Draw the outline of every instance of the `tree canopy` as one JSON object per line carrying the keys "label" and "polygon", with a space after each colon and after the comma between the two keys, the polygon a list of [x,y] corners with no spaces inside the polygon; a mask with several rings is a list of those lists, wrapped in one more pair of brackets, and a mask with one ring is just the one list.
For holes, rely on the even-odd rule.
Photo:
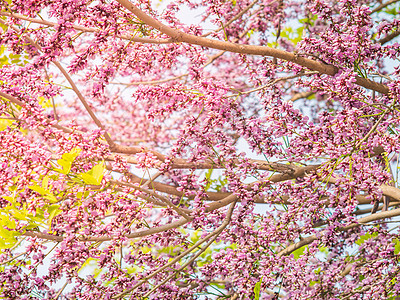
{"label": "tree canopy", "polygon": [[400,1],[346,0],[184,0],[153,2],[141,0],[2,0],[0,15],[0,298],[6,299],[395,299],[400,295],[400,193],[398,178],[400,143],[400,46],[396,41],[400,33]]}

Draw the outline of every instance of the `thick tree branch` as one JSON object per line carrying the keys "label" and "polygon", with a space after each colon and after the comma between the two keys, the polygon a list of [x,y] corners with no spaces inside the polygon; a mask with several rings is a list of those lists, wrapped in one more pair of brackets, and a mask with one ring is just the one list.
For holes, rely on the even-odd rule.
{"label": "thick tree branch", "polygon": [[399,1],[400,0],[392,0],[388,1],[384,3],[383,3],[371,11],[371,15],[372,14],[381,10],[392,4],[393,4]]}
{"label": "thick tree branch", "polygon": [[389,34],[383,38],[377,41],[379,42],[379,43],[383,45],[384,44],[392,40],[398,36],[400,35],[400,30],[397,30]]}
{"label": "thick tree branch", "polygon": [[[115,0],[148,25],[171,37],[176,43],[183,42],[195,45],[237,53],[256,55],[268,56],[294,63],[320,73],[332,76],[338,73],[339,70],[336,66],[328,65],[318,61],[305,58],[289,52],[273,48],[262,46],[246,45],[222,41],[214,40],[199,36],[191,35],[175,29],[163,24],[145,13],[132,4],[129,0]],[[386,85],[378,83],[368,79],[357,76],[356,79],[356,84],[368,89],[374,90],[385,95],[389,93],[389,89]]]}
{"label": "thick tree branch", "polygon": [[292,98],[288,101],[293,102],[294,102],[300,99],[306,98],[309,97],[315,93],[313,92],[302,92],[298,93],[292,96]]}

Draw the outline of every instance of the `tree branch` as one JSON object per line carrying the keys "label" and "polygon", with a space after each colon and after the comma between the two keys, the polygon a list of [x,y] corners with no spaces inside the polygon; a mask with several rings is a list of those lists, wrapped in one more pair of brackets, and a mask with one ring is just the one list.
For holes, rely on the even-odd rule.
{"label": "tree branch", "polygon": [[384,3],[383,3],[371,11],[371,15],[372,14],[381,10],[394,3],[398,2],[400,0],[391,0],[389,1],[388,1]]}
{"label": "tree branch", "polygon": [[[338,73],[339,69],[335,66],[325,64],[321,62],[305,58],[289,52],[264,46],[260,46],[240,44],[210,39],[185,33],[179,30],[174,29],[168,26],[163,24],[145,13],[132,4],[129,0],[115,0],[148,25],[167,35],[172,38],[175,43],[184,42],[190,44],[237,53],[256,55],[268,56],[294,63],[320,73],[332,76]],[[356,84],[368,89],[374,90],[385,95],[389,93],[389,89],[386,85],[378,83],[368,79],[357,76],[356,79]]]}
{"label": "tree branch", "polygon": [[385,37],[377,41],[382,45],[390,41],[400,35],[400,30],[397,30],[395,31],[390,34],[389,34]]}
{"label": "tree branch", "polygon": [[[173,42],[172,39],[153,39],[138,37],[127,35],[115,35],[115,37],[133,42],[152,44],[168,44]],[[59,25],[57,23],[51,22],[45,20],[28,17],[24,16],[24,15],[6,12],[0,12],[0,15],[8,17],[12,17],[18,19],[27,21],[38,24],[45,25],[50,27],[54,27]],[[90,28],[78,25],[71,25],[72,28],[78,31],[92,33],[98,33],[102,30],[95,28]]]}
{"label": "tree branch", "polygon": [[[108,133],[106,132],[104,127],[100,121],[96,116],[92,110],[76,85],[72,79],[66,71],[61,65],[58,61],[55,60],[51,61],[54,63],[64,76],[67,80],[71,86],[73,90],[82,103],[92,119],[98,127],[104,130],[104,136],[106,140],[110,147],[111,148],[115,147],[115,144],[112,140]],[[42,52],[42,47],[39,45],[32,39],[29,36],[25,35],[25,37],[30,44],[35,47],[38,51]],[[15,26],[9,25],[7,23],[0,19],[0,23],[6,26],[10,27],[15,31],[17,32],[18,30]]]}
{"label": "tree branch", "polygon": [[[394,217],[400,215],[400,208],[392,210],[374,214],[358,219],[357,222],[344,227],[338,227],[337,230],[340,231],[346,231],[365,224],[378,220]],[[283,256],[291,254],[294,251],[306,245],[307,245],[320,238],[315,235],[307,237],[300,241],[289,246],[283,250],[278,253],[278,256]]]}
{"label": "tree branch", "polygon": [[[236,203],[232,203],[228,211],[224,221],[216,230],[209,234],[205,237],[197,242],[191,247],[186,250],[181,254],[165,265],[149,275],[142,279],[141,281],[131,288],[111,298],[116,299],[120,298],[134,290],[162,271],[178,262],[182,258],[197,248],[202,244],[211,238],[211,240],[203,249],[199,250],[195,257],[188,261],[190,263],[193,261],[212,244],[217,237],[226,227],[229,223]],[[188,262],[180,268],[179,271],[184,269],[188,264]],[[164,280],[162,284],[166,282]],[[169,281],[170,277],[167,278]],[[176,273],[174,271],[173,275]]]}
{"label": "tree branch", "polygon": [[[202,37],[206,37],[212,34],[212,33],[216,33],[222,30],[223,30],[235,21],[242,16],[258,2],[258,0],[256,0],[251,3],[235,16],[222,26],[217,29],[210,32],[206,34],[203,34]],[[279,0],[276,0],[270,3],[268,4],[270,5],[278,1]]]}

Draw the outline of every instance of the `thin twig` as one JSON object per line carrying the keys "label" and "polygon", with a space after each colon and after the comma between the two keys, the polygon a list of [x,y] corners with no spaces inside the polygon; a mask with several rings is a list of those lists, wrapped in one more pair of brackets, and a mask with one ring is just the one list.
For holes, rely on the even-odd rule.
{"label": "thin twig", "polygon": [[291,99],[289,99],[289,102],[294,102],[300,99],[307,98],[314,94],[314,92],[302,92],[298,93],[294,95],[293,95]]}
{"label": "thin twig", "polygon": [[113,297],[113,299],[118,299],[131,292],[152,278],[156,275],[177,262],[182,258],[197,248],[202,244],[211,238],[215,236],[215,238],[220,234],[229,223],[235,206],[237,202],[234,202],[229,209],[224,221],[217,229],[202,239],[197,242],[191,247],[186,250],[181,254],[171,261],[151,274],[140,280],[141,281],[131,288]]}
{"label": "thin twig", "polygon": [[[73,90],[78,97],[93,120],[97,126],[103,130],[105,130],[104,126],[102,124],[98,118],[96,116],[72,79],[66,71],[61,65],[58,61],[54,60],[52,62],[54,63],[64,76],[70,84]],[[42,47],[39,45],[32,39],[29,36],[25,35],[26,40],[39,51],[42,52]],[[109,145],[111,149],[115,148],[115,144],[112,140],[107,132],[104,132],[104,136]],[[0,19],[0,23],[7,26],[12,28],[13,30],[17,32],[18,30],[15,26],[9,25],[7,23]]]}
{"label": "thin twig", "polygon": [[289,80],[290,79],[294,79],[299,77],[311,75],[320,73],[317,71],[311,71],[313,72],[309,72],[301,73],[289,76],[278,78],[274,80],[273,80],[267,84],[260,87],[255,88],[250,90],[227,96],[228,97],[235,97],[243,95],[252,93],[272,86],[277,83],[281,81]]}
{"label": "thin twig", "polygon": [[[127,35],[119,34],[114,36],[115,37],[133,42],[153,44],[168,44],[173,42],[172,39],[154,39],[138,37]],[[59,25],[56,23],[50,22],[45,20],[32,18],[20,14],[5,12],[0,12],[0,15],[8,17],[12,17],[18,19],[27,21],[38,24],[45,25],[50,27],[54,27]],[[95,28],[90,28],[78,25],[71,25],[73,29],[83,32],[96,33],[103,32],[99,29]]]}
{"label": "thin twig", "polygon": [[28,251],[26,251],[24,252],[19,254],[5,261],[1,262],[0,261],[0,265],[3,265],[8,263],[18,258],[19,257],[24,255],[28,253]]}
{"label": "thin twig", "polygon": [[[337,228],[338,231],[346,231],[368,223],[378,220],[382,219],[389,218],[400,215],[400,208],[392,210],[374,214],[358,219],[357,223],[353,223],[347,226]],[[294,251],[302,247],[311,243],[319,238],[315,235],[307,237],[300,241],[289,246],[283,250],[278,253],[278,256],[283,256],[288,255]]]}
{"label": "thin twig", "polygon": [[[361,146],[363,142],[367,140],[369,137],[376,129],[388,112],[389,113],[391,110],[391,108],[387,108],[382,114],[378,120],[364,137],[356,144],[355,149],[357,149]],[[395,102],[394,100],[391,106],[392,106],[396,103]]]}
{"label": "thin twig", "polygon": [[[216,33],[228,27],[235,21],[242,16],[258,2],[260,0],[255,0],[246,7],[234,17],[232,18],[226,23],[222,26],[217,29],[205,34],[201,35],[202,37],[206,37],[214,33]],[[269,3],[270,5],[278,1],[279,0],[272,1],[274,2]]]}
{"label": "thin twig", "polygon": [[54,299],[58,299],[58,298],[61,294],[65,288],[68,284],[68,281],[66,282],[65,283],[55,296]]}
{"label": "thin twig", "polygon": [[[194,218],[188,215],[180,208],[175,205],[167,198],[154,192],[151,190],[149,190],[140,186],[133,185],[129,185],[130,187],[139,191],[150,195],[160,200],[166,204],[171,208],[177,212],[178,214],[182,216],[189,221],[190,221]],[[121,185],[126,185],[125,183],[117,181],[111,181],[114,183]]]}
{"label": "thin twig", "polygon": [[[174,222],[144,230],[140,230],[124,236],[129,239],[143,237],[176,228],[185,224],[189,221],[183,217]],[[48,240],[60,242],[64,240],[63,236],[49,234],[47,233],[27,230],[26,232],[21,235],[28,236]],[[98,237],[79,237],[75,240],[84,242],[86,241],[89,242],[102,242],[109,241],[113,239],[113,237],[107,236],[102,236]]]}

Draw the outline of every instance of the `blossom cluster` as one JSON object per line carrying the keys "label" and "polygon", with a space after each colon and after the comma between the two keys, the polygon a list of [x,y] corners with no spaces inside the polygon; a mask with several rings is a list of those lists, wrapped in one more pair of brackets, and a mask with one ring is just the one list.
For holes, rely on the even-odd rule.
{"label": "blossom cluster", "polygon": [[[0,210],[0,299],[259,299],[395,299],[400,293],[399,273],[400,237],[398,226],[400,191],[398,187],[400,111],[400,68],[396,63],[400,56],[397,38],[399,34],[398,5],[397,1],[347,0],[288,1],[272,0],[250,1],[178,0],[158,5],[142,0],[103,0],[95,1],[71,0],[41,1],[12,0],[0,4]],[[187,10],[198,22],[194,25],[186,25]]]}

